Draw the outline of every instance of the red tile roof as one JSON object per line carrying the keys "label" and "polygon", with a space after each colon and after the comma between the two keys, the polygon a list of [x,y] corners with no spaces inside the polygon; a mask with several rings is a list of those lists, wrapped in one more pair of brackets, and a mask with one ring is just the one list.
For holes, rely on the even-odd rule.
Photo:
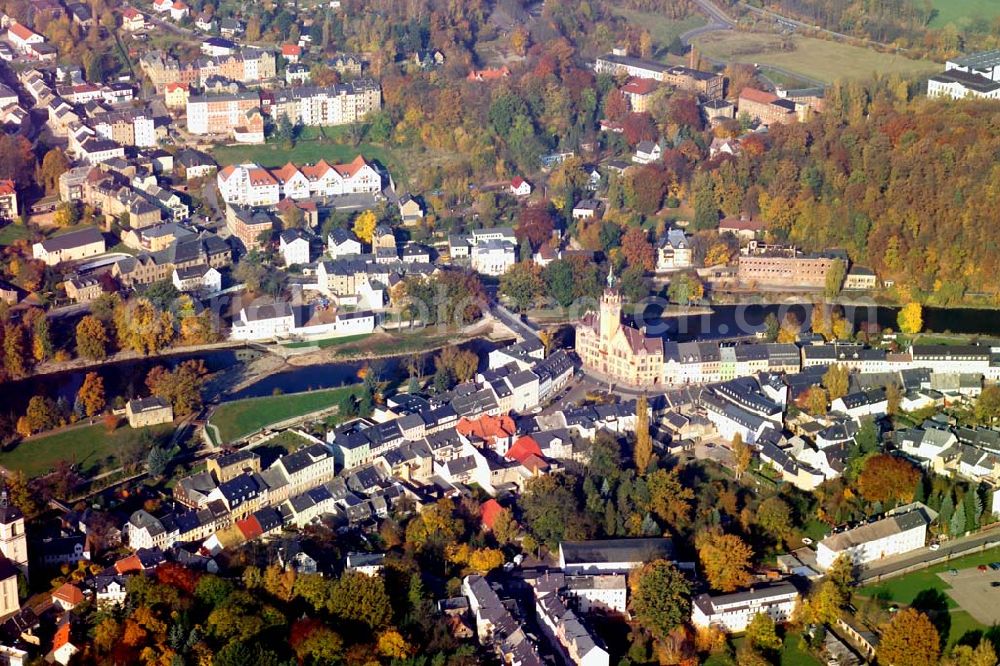
{"label": "red tile roof", "polygon": [[540,447],[532,437],[525,435],[518,439],[512,447],[507,452],[505,457],[523,464],[526,459],[532,455],[541,457],[542,453]]}
{"label": "red tile roof", "polygon": [[511,184],[514,188],[520,188],[526,182],[522,177],[518,176],[512,179]]}
{"label": "red tile roof", "polygon": [[180,89],[187,89],[187,85],[182,83],[177,82],[167,83],[166,88],[167,92],[171,92]]}
{"label": "red tile roof", "polygon": [[131,19],[142,18],[142,14],[133,7],[127,7],[123,12],[123,17],[127,19]]}
{"label": "red tile roof", "polygon": [[639,78],[631,78],[622,89],[623,92],[629,94],[646,95],[651,93],[658,87],[658,83],[655,79]]}
{"label": "red tile roof", "polygon": [[56,590],[52,595],[53,598],[58,600],[67,602],[73,605],[81,604],[84,600],[84,596],[80,589],[69,583],[64,583],[61,587]]}
{"label": "red tile roof", "polygon": [[5,180],[0,180],[0,196],[6,196],[15,193],[16,189],[14,181],[7,179]]}
{"label": "red tile roof", "polygon": [[118,574],[123,574],[133,572],[141,572],[143,569],[141,562],[137,555],[134,554],[115,562],[114,567]]}
{"label": "red tile roof", "polygon": [[289,162],[279,169],[272,171],[272,173],[280,182],[284,183],[289,181],[297,174],[301,173],[297,167],[291,162]]}
{"label": "red tile roof", "polygon": [[744,231],[760,231],[764,230],[765,226],[763,221],[759,219],[745,219],[737,217],[723,219],[719,224],[719,231],[729,230]]}
{"label": "red tile roof", "polygon": [[776,95],[753,88],[747,87],[742,90],[739,97],[740,102],[744,100],[763,104],[771,104],[779,99]]}
{"label": "red tile roof", "polygon": [[15,23],[10,26],[9,31],[22,40],[26,40],[38,35],[23,25],[18,23]]}
{"label": "red tile roof", "polygon": [[263,529],[256,517],[252,515],[244,519],[238,521],[235,523],[247,541],[252,540],[263,535]]}
{"label": "red tile roof", "polygon": [[300,56],[302,52],[301,46],[293,44],[282,44],[281,51],[283,56]]}
{"label": "red tile roof", "polygon": [[499,503],[494,499],[490,499],[481,506],[480,512],[482,525],[489,530],[493,529],[496,519],[503,509]]}
{"label": "red tile roof", "polygon": [[498,417],[494,417],[487,414],[473,420],[463,417],[456,426],[457,432],[467,437],[475,437],[483,440],[492,445],[496,438],[509,438],[516,432],[516,426],[512,418],[506,415]]}
{"label": "red tile roof", "polygon": [[338,172],[342,176],[346,178],[350,178],[356,175],[359,170],[367,165],[367,164],[363,157],[359,153],[351,163],[335,165],[332,168]]}

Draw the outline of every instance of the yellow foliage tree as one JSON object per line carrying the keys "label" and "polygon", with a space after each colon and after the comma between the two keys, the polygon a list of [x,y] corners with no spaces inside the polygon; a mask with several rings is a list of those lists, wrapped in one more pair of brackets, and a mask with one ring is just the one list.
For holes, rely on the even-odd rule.
{"label": "yellow foliage tree", "polygon": [[472,551],[469,556],[468,563],[471,568],[477,572],[483,575],[502,566],[504,562],[504,557],[502,551],[492,548],[480,548]]}
{"label": "yellow foliage tree", "polygon": [[372,211],[365,211],[358,215],[354,222],[353,229],[354,234],[361,240],[366,243],[371,244],[373,239],[374,232],[377,222],[375,215]]}
{"label": "yellow foliage tree", "polygon": [[708,581],[712,588],[725,592],[731,592],[749,584],[752,579],[750,571],[753,551],[741,538],[735,535],[720,533],[708,533],[700,539],[697,545],[699,558]]}
{"label": "yellow foliage tree", "polygon": [[909,335],[913,335],[920,332],[923,328],[922,315],[922,306],[916,302],[908,302],[900,311],[897,316],[897,323],[901,332]]}
{"label": "yellow foliage tree", "polygon": [[406,659],[412,654],[412,648],[398,631],[394,629],[390,629],[381,633],[378,638],[378,650],[380,655],[395,659]]}

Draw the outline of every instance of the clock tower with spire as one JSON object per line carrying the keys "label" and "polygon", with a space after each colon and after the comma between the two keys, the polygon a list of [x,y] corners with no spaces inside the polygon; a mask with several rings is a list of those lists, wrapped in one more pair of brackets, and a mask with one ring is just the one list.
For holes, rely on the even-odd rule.
{"label": "clock tower with spire", "polygon": [[0,553],[20,569],[26,579],[28,576],[28,557],[24,515],[18,508],[10,503],[7,488],[0,492]]}

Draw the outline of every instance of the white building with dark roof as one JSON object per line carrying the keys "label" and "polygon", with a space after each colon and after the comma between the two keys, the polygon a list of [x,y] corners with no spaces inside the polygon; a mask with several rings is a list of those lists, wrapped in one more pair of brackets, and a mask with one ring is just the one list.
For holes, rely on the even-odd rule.
{"label": "white building with dark roof", "polygon": [[700,628],[716,627],[728,633],[745,631],[755,615],[765,614],[777,623],[787,622],[791,619],[800,595],[795,586],[788,582],[781,582],[734,593],[716,595],[702,594],[693,599],[691,620],[693,625]]}
{"label": "white building with dark roof", "polygon": [[830,567],[840,554],[846,554],[855,566],[866,565],[890,557],[910,552],[922,548],[925,544],[928,519],[922,510],[914,509],[904,513],[888,516],[878,521],[832,535],[822,540],[817,546],[817,564],[824,570]]}
{"label": "white building with dark roof", "polygon": [[291,306],[286,302],[274,302],[245,307],[241,309],[239,319],[233,322],[230,337],[235,340],[263,340],[284,337],[288,336],[295,326],[295,318]]}

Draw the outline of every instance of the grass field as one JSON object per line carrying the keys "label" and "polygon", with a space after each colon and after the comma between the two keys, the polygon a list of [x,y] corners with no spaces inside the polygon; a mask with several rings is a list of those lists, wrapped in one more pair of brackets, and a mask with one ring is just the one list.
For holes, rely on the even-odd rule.
{"label": "grass field", "polygon": [[665,49],[674,39],[689,30],[703,26],[708,22],[702,15],[697,15],[681,20],[673,20],[653,12],[645,12],[619,7],[611,6],[611,11],[627,20],[635,26],[648,29],[656,46],[660,49]]}
{"label": "grass field", "polygon": [[995,0],[932,0],[932,4],[937,13],[930,24],[930,28],[940,28],[950,23],[954,24],[959,27],[967,25],[975,18],[993,19],[1000,14],[1000,4]]}
{"label": "grass field", "polygon": [[219,406],[210,418],[210,423],[217,427],[223,442],[230,442],[255,432],[266,426],[286,420],[296,416],[323,409],[342,403],[357,390],[357,386],[242,400],[225,403]]}
{"label": "grass field", "polygon": [[[769,34],[725,32],[705,34],[695,39],[697,47],[708,57],[728,62],[732,61],[777,67],[798,75],[825,82],[832,82],[838,79],[870,78],[876,71],[881,75],[895,73],[916,77],[939,71],[941,65],[925,60],[912,60],[896,55],[878,53],[872,50],[820,39],[796,36],[784,38]],[[791,41],[795,48],[790,50],[781,50],[782,41]]]}
{"label": "grass field", "polygon": [[254,162],[266,167],[274,167],[281,166],[291,161],[297,164],[312,163],[324,160],[330,163],[348,163],[361,153],[368,161],[377,160],[395,173],[403,167],[402,160],[393,152],[383,147],[365,142],[355,146],[344,140],[340,133],[332,133],[325,135],[310,131],[304,133],[292,148],[288,148],[279,141],[270,140],[262,145],[241,145],[219,146],[211,151],[220,165]]}
{"label": "grass field", "polygon": [[288,348],[302,348],[315,347],[324,348],[361,341],[372,334],[359,334],[351,336],[343,336],[312,341],[306,341],[289,343],[282,346]]}
{"label": "grass field", "polygon": [[25,226],[18,225],[13,223],[9,223],[0,228],[0,245],[8,245],[16,241],[29,237],[29,229]]}
{"label": "grass field", "polygon": [[[782,666],[820,666],[821,662],[810,654],[802,650],[799,646],[801,633],[791,632],[784,637],[782,650],[778,663]],[[737,666],[737,661],[729,655],[712,655],[704,662],[705,666]],[[734,646],[738,646],[742,641],[742,636],[733,641]]]}
{"label": "grass field", "polygon": [[[21,442],[9,451],[0,452],[0,465],[11,470],[21,470],[30,478],[48,473],[61,459],[78,465],[78,471],[84,476],[95,475],[118,466],[117,454],[125,447],[141,441],[144,432],[124,426],[109,434],[102,425],[75,428]],[[166,441],[174,429],[173,425],[166,424],[149,428],[156,442]]]}

